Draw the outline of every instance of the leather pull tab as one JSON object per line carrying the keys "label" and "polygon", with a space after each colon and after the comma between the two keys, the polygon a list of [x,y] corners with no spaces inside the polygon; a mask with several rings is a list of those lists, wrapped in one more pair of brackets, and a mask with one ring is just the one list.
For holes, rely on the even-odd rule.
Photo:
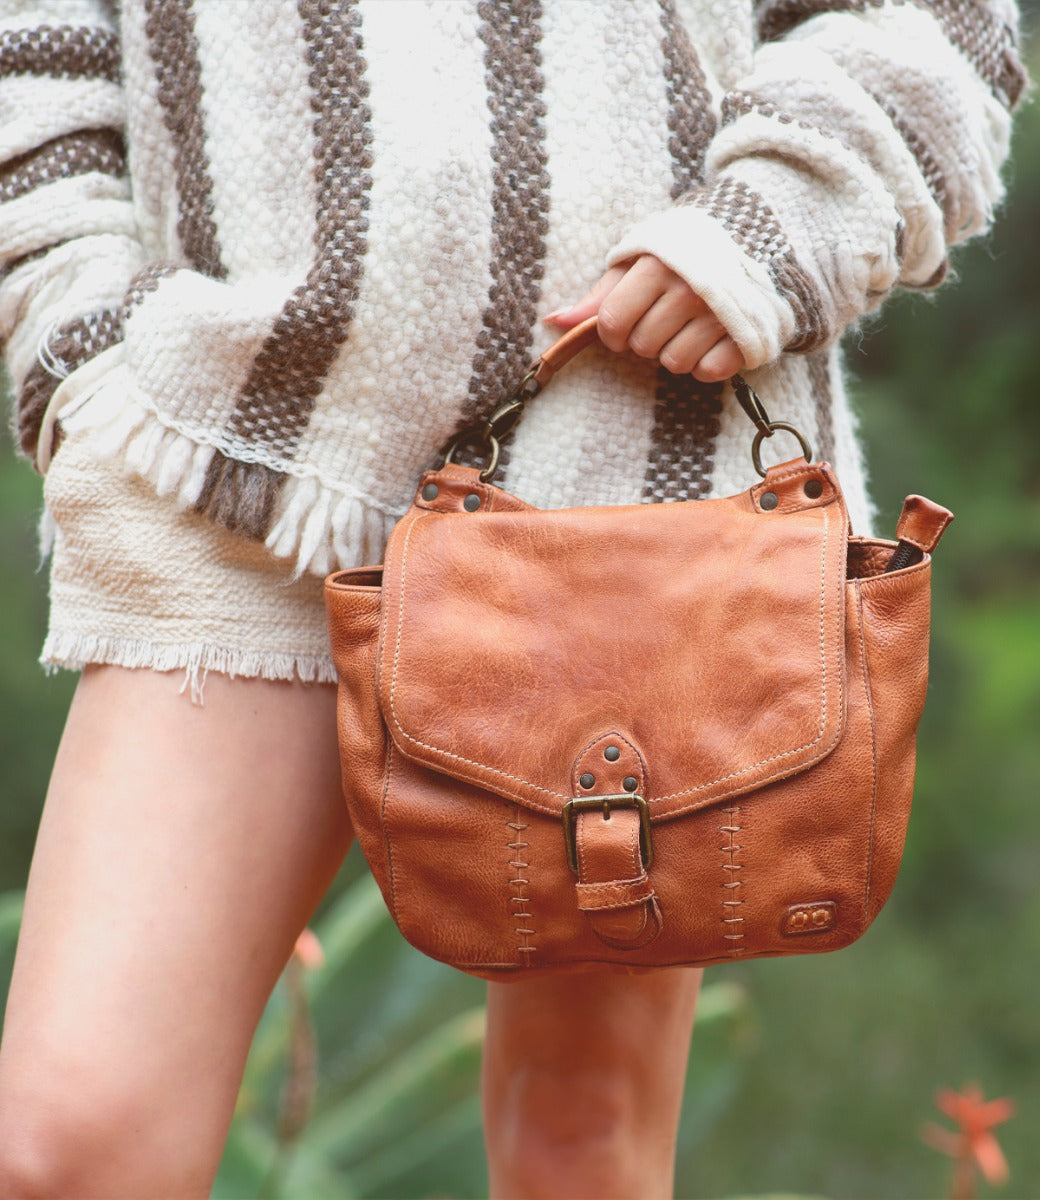
{"label": "leather pull tab", "polygon": [[577,871],[576,900],[594,932],[605,944],[618,949],[633,949],[646,945],[660,933],[664,920],[647,870],[653,855],[647,806],[642,797],[646,782],[646,766],[633,741],[619,730],[612,730],[589,742],[573,763],[571,782],[577,810],[573,816],[573,857],[570,865]]}
{"label": "leather pull tab", "polygon": [[954,518],[952,512],[922,496],[912,495],[905,500],[897,526],[896,534],[898,541],[907,543],[923,553],[932,553],[946,528]]}

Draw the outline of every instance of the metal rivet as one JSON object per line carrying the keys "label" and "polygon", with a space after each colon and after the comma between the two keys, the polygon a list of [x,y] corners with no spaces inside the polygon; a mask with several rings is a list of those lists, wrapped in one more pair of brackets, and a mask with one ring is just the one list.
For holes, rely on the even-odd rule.
{"label": "metal rivet", "polygon": [[579,782],[582,787],[586,789],[592,788],[595,784],[595,776],[590,773],[585,773],[580,776]]}
{"label": "metal rivet", "polygon": [[772,510],[778,507],[779,503],[779,499],[776,493],[772,492],[765,492],[760,498],[760,505],[763,510],[768,511]]}
{"label": "metal rivet", "polygon": [[427,501],[433,501],[439,494],[439,486],[433,483],[427,483],[422,489],[421,494],[423,499]]}
{"label": "metal rivet", "polygon": [[606,748],[604,752],[604,756],[607,761],[616,762],[620,757],[620,749],[616,746],[611,745]]}
{"label": "metal rivet", "polygon": [[817,499],[823,494],[823,484],[821,480],[814,478],[808,480],[805,484],[803,489],[806,496],[811,499]]}
{"label": "metal rivet", "polygon": [[463,505],[465,510],[469,512],[477,511],[480,507],[482,502],[480,495],[474,493],[470,493],[464,498]]}
{"label": "metal rivet", "polygon": [[638,786],[638,781],[634,776],[629,776],[624,778],[622,785],[625,791],[634,792]]}

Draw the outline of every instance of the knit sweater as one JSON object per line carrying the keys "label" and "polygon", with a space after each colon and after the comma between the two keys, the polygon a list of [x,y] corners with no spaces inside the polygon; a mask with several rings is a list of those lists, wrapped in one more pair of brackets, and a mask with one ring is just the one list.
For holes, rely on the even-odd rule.
{"label": "knit sweater", "polygon": [[[551,336],[540,317],[580,297],[608,265],[653,253],[702,296],[740,348],[771,417],[796,424],[843,478],[855,525],[869,523],[863,476],[835,348],[841,333],[897,288],[932,288],[944,277],[948,246],[985,228],[999,200],[1010,113],[1024,87],[1012,0],[122,0],[2,0],[0,12],[0,321],[22,449],[45,470],[60,418],[92,427],[98,448],[178,501],[315,572],[377,559],[420,474],[451,436],[506,397]],[[499,481],[535,505],[671,501],[727,494],[748,486],[750,425],[727,387],[670,374],[655,363],[594,348],[533,402],[507,448]]]}

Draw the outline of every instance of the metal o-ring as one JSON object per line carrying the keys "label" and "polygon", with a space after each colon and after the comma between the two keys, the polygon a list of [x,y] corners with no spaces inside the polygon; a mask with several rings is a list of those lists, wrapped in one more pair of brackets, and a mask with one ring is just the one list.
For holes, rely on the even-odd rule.
{"label": "metal o-ring", "polygon": [[[808,462],[812,461],[813,453],[810,443],[800,431],[788,422],[770,422],[768,428],[770,437],[777,431],[782,431],[790,433],[797,439],[804,458]],[[760,477],[766,478],[766,471],[762,466],[760,453],[762,442],[767,435],[764,431],[759,430],[756,434],[752,444],[752,461],[755,469]]]}
{"label": "metal o-ring", "polygon": [[479,477],[481,481],[486,483],[492,480],[497,470],[500,456],[500,443],[498,438],[491,434],[487,441],[490,451],[488,462],[480,472]]}

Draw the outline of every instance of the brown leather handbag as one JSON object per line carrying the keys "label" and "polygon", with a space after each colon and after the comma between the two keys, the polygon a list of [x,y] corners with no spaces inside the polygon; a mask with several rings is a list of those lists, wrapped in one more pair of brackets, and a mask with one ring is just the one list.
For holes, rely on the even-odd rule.
{"label": "brown leather handbag", "polygon": [[559,367],[595,337],[594,319],[565,336],[538,361],[517,393],[478,430],[491,458],[483,471],[447,462],[422,478],[412,506],[392,532],[384,566],[335,572],[324,585],[338,677],[339,735],[346,798],[358,839],[394,918],[407,939],[430,956],[486,978],[515,978],[572,965],[671,966],[838,949],[861,936],[890,894],[901,857],[912,793],[916,729],[926,693],[930,554],[952,515],[918,496],[907,499],[894,542],[850,536],[842,493],[830,466],[805,457],[762,471],[760,442],[780,429],[741,380],[736,394],[758,427],[752,450],[762,482],[723,500],[540,511],[491,484],[500,438]]}

